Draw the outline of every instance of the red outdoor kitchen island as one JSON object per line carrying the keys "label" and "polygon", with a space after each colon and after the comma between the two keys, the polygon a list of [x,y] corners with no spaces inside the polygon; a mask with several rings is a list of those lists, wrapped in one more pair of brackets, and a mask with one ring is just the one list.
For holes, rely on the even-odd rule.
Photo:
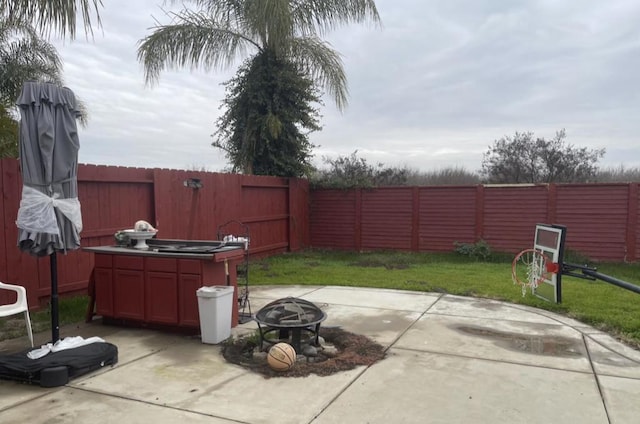
{"label": "red outdoor kitchen island", "polygon": [[244,256],[243,244],[222,243],[217,241],[156,240],[148,240],[149,249],[137,249],[133,247],[107,246],[86,247],[82,250],[95,253],[94,280],[95,313],[102,316],[104,322],[125,325],[173,327],[178,330],[196,330],[200,329],[197,289],[203,286],[234,286],[234,298],[232,309],[231,326],[235,327],[238,322],[237,283],[236,266]]}

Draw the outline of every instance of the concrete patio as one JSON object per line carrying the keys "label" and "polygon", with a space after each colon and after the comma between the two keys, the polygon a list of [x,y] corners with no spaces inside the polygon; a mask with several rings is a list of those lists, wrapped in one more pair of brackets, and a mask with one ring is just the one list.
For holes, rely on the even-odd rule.
{"label": "concrete patio", "polygon": [[[489,300],[439,294],[342,287],[279,286],[251,288],[251,304],[254,312],[270,301],[291,295],[313,302],[328,314],[323,326],[336,326],[367,336],[388,348],[387,357],[369,368],[362,367],[325,377],[267,378],[224,361],[219,346],[202,344],[198,338],[153,331],[102,325],[99,321],[61,329],[61,336],[99,336],[119,347],[119,364],[72,380],[64,387],[50,389],[0,380],[0,423],[234,423],[554,423],[609,424],[637,423],[640,416],[640,352],[621,344],[608,335],[572,319],[538,309]],[[20,350],[28,343],[23,338],[0,343],[0,352]],[[235,336],[257,328],[253,322],[236,327]],[[36,342],[44,343],[49,334],[38,334]]]}

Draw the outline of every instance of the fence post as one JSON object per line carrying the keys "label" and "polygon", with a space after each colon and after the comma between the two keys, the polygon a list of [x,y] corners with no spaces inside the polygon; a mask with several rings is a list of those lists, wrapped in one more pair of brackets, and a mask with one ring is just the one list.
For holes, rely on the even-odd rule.
{"label": "fence post", "polygon": [[292,246],[292,240],[296,237],[294,225],[293,208],[294,198],[292,182],[293,178],[287,178],[288,189],[287,190],[287,197],[288,201],[287,208],[288,223],[287,230],[287,249],[289,252],[297,250],[297,246]]}
{"label": "fence post", "polygon": [[557,185],[554,183],[549,183],[547,186],[547,222],[550,224],[554,224],[556,220],[557,214]]}
{"label": "fence post", "polygon": [[475,207],[476,208],[475,215],[475,240],[476,242],[484,238],[484,185],[481,184],[476,186],[476,190]]}
{"label": "fence post", "polygon": [[420,214],[420,206],[419,191],[419,187],[416,186],[412,188],[412,227],[411,246],[411,250],[416,252],[419,251],[420,222],[419,220]]}
{"label": "fence post", "polygon": [[360,251],[362,246],[362,242],[361,238],[362,234],[362,188],[355,188],[355,225],[354,242],[356,251]]}
{"label": "fence post", "polygon": [[636,237],[638,222],[638,191],[639,183],[629,183],[628,188],[628,209],[626,239],[626,250],[625,261],[634,261],[640,258],[640,255],[637,254]]}

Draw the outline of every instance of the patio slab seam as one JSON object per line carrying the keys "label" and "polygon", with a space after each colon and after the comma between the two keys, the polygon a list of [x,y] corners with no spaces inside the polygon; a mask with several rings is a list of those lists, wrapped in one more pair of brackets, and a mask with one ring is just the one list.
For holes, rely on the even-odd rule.
{"label": "patio slab seam", "polygon": [[202,412],[195,410],[191,410],[166,404],[162,404],[135,398],[95,389],[91,389],[83,387],[79,387],[71,384],[61,387],[64,388],[71,389],[99,395],[138,403],[155,407],[164,408],[187,413],[225,420],[238,423],[245,423],[232,418]]}
{"label": "patio slab seam", "polygon": [[[427,307],[425,311],[424,311],[409,325],[394,338],[384,350],[386,354],[391,348],[395,346],[395,344],[423,318],[429,313],[429,310],[433,308],[445,295],[441,294],[432,304]],[[412,312],[420,312],[418,311],[409,311]]]}
{"label": "patio slab seam", "polygon": [[[60,387],[52,388],[43,393],[15,403],[0,408],[0,414],[4,412],[21,406],[25,404],[33,401],[47,396],[53,393],[64,390],[66,386],[62,386]],[[4,380],[0,380],[1,383]]]}
{"label": "patio slab seam", "polygon": [[[308,423],[312,423],[335,402],[366,373],[366,371],[378,363],[379,362],[364,367],[353,379],[328,402],[321,409]],[[397,341],[410,330],[412,326],[416,324],[428,311],[437,301],[437,300],[417,317],[410,325],[397,335],[393,341],[389,345],[384,348],[385,356],[389,354],[389,352],[394,346]],[[378,308],[371,308],[374,309],[388,310],[390,309]],[[355,306],[353,305],[339,305],[342,306]],[[415,311],[407,311],[410,312],[417,312]],[[441,296],[437,299],[440,300]]]}
{"label": "patio slab seam", "polygon": [[583,342],[585,347],[588,360],[594,376],[595,380],[596,387],[600,396],[607,419],[611,422],[611,415],[607,403],[604,390],[598,374],[596,370],[592,356],[586,340],[586,337],[583,333]]}
{"label": "patio slab seam", "polygon": [[[620,349],[616,349],[603,341],[597,339],[595,336],[600,336],[599,334],[587,333],[581,333],[586,337],[592,342],[607,350],[628,360],[636,364],[640,364],[640,360],[636,358],[633,358],[625,353],[622,353]],[[628,347],[621,342],[614,339],[618,343],[619,343],[625,347]]]}
{"label": "patio slab seam", "polygon": [[[575,369],[570,369],[537,364],[533,364],[503,359],[497,359],[460,354],[443,352],[424,349],[420,349],[405,347],[390,346],[389,350],[394,349],[402,351],[417,353],[422,353],[430,355],[441,355],[441,356],[483,361],[494,363],[499,363],[523,366],[531,368],[536,368],[575,373],[585,375],[595,375],[595,372],[589,371],[583,371]],[[590,359],[589,362],[591,364]]]}
{"label": "patio slab seam", "polygon": [[374,364],[369,365],[361,367],[363,369],[356,374],[352,380],[347,384],[334,396],[324,405],[320,409],[316,414],[312,416],[308,423],[309,424],[313,423],[316,419],[344,394],[355,382],[359,380],[362,375]]}

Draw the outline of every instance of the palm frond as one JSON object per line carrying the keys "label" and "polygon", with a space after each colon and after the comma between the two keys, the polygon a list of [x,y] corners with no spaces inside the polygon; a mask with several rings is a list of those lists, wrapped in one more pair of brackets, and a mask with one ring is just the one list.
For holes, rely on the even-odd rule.
{"label": "palm frond", "polygon": [[174,23],[169,25],[161,25],[153,28],[153,33],[140,41],[138,49],[138,60],[143,63],[146,82],[151,84],[157,81],[162,71],[168,69],[175,69],[183,67],[195,68],[202,67],[206,70],[214,68],[224,69],[231,65],[239,56],[245,54],[247,47],[253,47],[259,50],[262,47],[253,40],[230,25],[220,23],[204,15],[185,10],[174,15]]}
{"label": "palm frond", "polygon": [[8,108],[12,107],[20,92],[24,82],[30,80],[53,82],[62,84],[62,62],[54,46],[41,38],[35,30],[27,23],[17,20],[0,20],[0,71],[0,100],[4,106]]}
{"label": "palm frond", "polygon": [[285,51],[289,41],[294,37],[294,29],[289,0],[273,0],[257,1],[253,0],[246,3],[245,14],[244,18],[247,26],[254,32],[260,34],[262,45],[278,53]]}
{"label": "palm frond", "polygon": [[308,75],[321,87],[325,89],[334,100],[339,110],[344,110],[348,102],[348,88],[346,75],[343,67],[342,60],[339,53],[331,48],[328,43],[324,42],[316,37],[298,37],[293,40],[291,47],[291,54],[292,58],[303,70]]}
{"label": "palm frond", "polygon": [[[156,27],[152,35],[143,40],[138,51],[138,58],[144,63],[146,82],[154,82],[164,69],[171,68],[204,66],[206,70],[215,67],[225,68],[247,47],[252,45],[259,51],[269,50],[281,57],[290,57],[322,88],[334,99],[337,106],[341,110],[346,106],[348,94],[347,83],[340,55],[327,44],[321,41],[320,36],[332,29],[346,24],[366,22],[379,23],[380,19],[374,0],[179,0],[196,6],[195,13],[186,9],[175,15],[172,25]],[[178,0],[167,0],[175,4]]]}
{"label": "palm frond", "polygon": [[238,32],[254,40],[258,40],[262,47],[274,50],[281,49],[294,34],[293,22],[291,16],[291,6],[289,0],[192,0],[188,3],[193,3],[200,9],[199,13],[222,25],[232,27]]}
{"label": "palm frond", "polygon": [[292,14],[294,22],[294,26],[304,35],[323,35],[332,30],[341,26],[352,23],[365,23],[367,22],[379,24],[380,18],[374,0],[291,0]]}
{"label": "palm frond", "polygon": [[101,26],[101,19],[98,11],[103,5],[101,0],[4,0],[0,7],[0,13],[6,17],[30,20],[36,28],[48,36],[52,31],[66,37],[67,31],[72,39],[76,37],[77,18],[78,12],[80,12],[86,35],[93,34],[93,25]]}
{"label": "palm frond", "polygon": [[16,38],[21,38],[36,39],[40,38],[40,35],[28,20],[15,17],[0,17],[0,47],[11,42]]}
{"label": "palm frond", "polygon": [[245,0],[169,0],[170,3],[174,4],[178,3],[183,4],[190,3],[196,5],[198,9],[204,12],[211,17],[220,21],[226,21],[229,19],[233,20],[233,18],[243,16],[245,8],[250,1]]}
{"label": "palm frond", "polygon": [[84,128],[88,127],[89,117],[89,111],[87,106],[76,94],[76,109],[79,114],[77,118],[80,125]]}

